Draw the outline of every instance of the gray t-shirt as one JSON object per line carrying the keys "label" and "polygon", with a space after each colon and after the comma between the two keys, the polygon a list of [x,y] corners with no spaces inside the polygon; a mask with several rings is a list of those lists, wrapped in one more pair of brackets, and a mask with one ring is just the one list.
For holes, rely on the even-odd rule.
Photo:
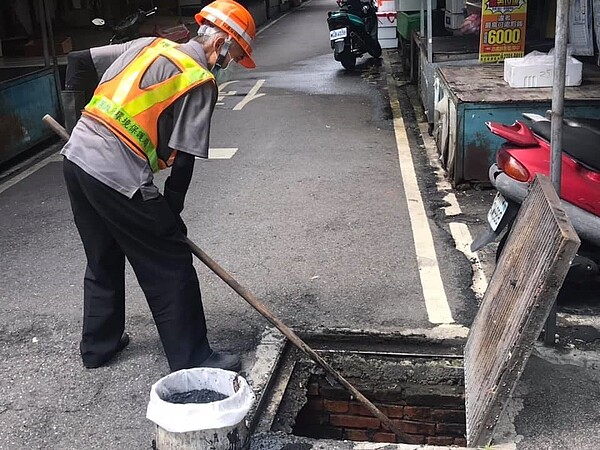
{"label": "gray t-shirt", "polygon": [[[139,190],[145,200],[157,197],[160,193],[153,182],[154,178],[147,160],[140,157],[129,148],[111,131],[97,120],[83,115],[73,130],[69,140],[62,149],[61,154],[98,180],[130,198]],[[160,115],[158,126],[158,149],[161,154],[168,155],[173,149],[204,158],[208,157],[210,122],[217,98],[217,89],[214,83],[206,82],[194,88],[179,98]],[[149,45],[155,38],[142,38],[124,44],[94,48],[91,52],[94,63],[103,81],[111,79],[123,70],[145,46]],[[164,57],[159,57],[150,67],[140,83],[142,88],[156,84],[179,73],[179,69]],[[201,45],[193,40],[177,47],[206,68],[206,56]]]}

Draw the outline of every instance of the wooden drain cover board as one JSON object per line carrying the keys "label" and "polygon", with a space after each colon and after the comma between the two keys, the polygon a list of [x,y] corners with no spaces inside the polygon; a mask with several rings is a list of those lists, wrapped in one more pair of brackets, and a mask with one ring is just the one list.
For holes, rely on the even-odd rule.
{"label": "wooden drain cover board", "polygon": [[531,353],[534,344],[541,332],[574,256],[580,244],[578,237],[560,204],[559,199],[548,177],[538,175],[519,212],[468,336],[464,355],[466,419],[467,440],[469,447],[484,446],[488,444],[501,413],[515,386]]}

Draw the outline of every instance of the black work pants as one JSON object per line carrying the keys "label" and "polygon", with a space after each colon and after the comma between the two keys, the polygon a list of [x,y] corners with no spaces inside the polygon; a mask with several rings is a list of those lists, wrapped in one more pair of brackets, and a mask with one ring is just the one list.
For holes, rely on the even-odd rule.
{"label": "black work pants", "polygon": [[74,217],[87,257],[87,266],[84,279],[84,298],[83,331],[80,346],[83,363],[94,364],[102,362],[114,353],[124,329],[125,315],[125,283],[124,279],[125,257],[130,262],[153,315],[170,367],[173,371],[198,365],[212,353],[206,335],[206,326],[198,278],[192,263],[192,254],[164,197],[144,201],[138,191],[131,200],[92,177],[65,157],[63,170]]}

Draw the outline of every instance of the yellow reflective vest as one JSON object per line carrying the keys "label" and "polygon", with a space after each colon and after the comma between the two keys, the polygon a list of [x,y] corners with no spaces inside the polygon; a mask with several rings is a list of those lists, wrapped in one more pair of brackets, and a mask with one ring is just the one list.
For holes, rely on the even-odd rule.
{"label": "yellow reflective vest", "polygon": [[[178,44],[168,40],[159,38],[143,49],[138,56],[115,77],[100,84],[95,91],[91,100],[85,108],[84,114],[93,117],[105,125],[112,131],[133,151],[139,156],[147,160],[154,173],[171,165],[176,155],[176,150],[172,152],[166,160],[160,159],[157,152],[158,140],[158,121],[161,113],[192,88],[209,81],[215,82],[212,74],[187,54],[177,49]],[[146,88],[141,88],[141,81],[151,64],[160,56],[165,57],[180,69],[179,73],[161,82]]]}

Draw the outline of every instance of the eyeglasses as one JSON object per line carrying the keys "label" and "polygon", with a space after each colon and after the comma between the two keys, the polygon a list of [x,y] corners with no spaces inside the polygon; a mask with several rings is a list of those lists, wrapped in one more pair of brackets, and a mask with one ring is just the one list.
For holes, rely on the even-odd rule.
{"label": "eyeglasses", "polygon": [[245,56],[244,53],[239,54],[241,55],[235,56],[229,50],[229,55],[231,59],[232,60],[236,63],[239,63],[244,57]]}
{"label": "eyeglasses", "polygon": [[[227,40],[223,45],[220,50],[219,54],[220,54],[219,58],[223,58],[220,64],[223,69],[226,69],[231,61],[238,63],[245,57],[245,53],[240,47],[236,45],[232,45],[231,40]],[[234,50],[237,56],[233,56],[232,50]],[[229,56],[229,60],[226,60],[227,56]]]}

